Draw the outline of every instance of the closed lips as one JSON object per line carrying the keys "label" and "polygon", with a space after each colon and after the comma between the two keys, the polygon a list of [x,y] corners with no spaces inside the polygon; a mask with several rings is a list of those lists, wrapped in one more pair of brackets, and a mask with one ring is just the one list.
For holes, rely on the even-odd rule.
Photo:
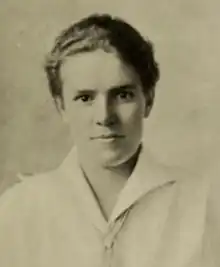
{"label": "closed lips", "polygon": [[112,135],[101,135],[96,137],[92,137],[92,139],[108,139],[117,138],[121,138],[125,136],[114,134],[110,134]]}

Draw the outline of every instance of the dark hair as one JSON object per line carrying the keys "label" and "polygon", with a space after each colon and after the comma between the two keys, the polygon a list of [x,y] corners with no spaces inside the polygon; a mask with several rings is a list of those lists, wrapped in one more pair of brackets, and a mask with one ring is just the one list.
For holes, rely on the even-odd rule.
{"label": "dark hair", "polygon": [[59,97],[62,101],[64,109],[62,86],[62,81],[60,75],[60,68],[65,57],[82,52],[95,51],[98,47],[108,51],[114,49],[122,61],[132,67],[139,77],[145,94],[151,91],[154,93],[154,89],[156,84],[159,79],[160,74],[158,65],[154,58],[153,44],[149,40],[145,40],[137,30],[120,18],[113,18],[107,14],[100,15],[98,14],[93,14],[75,23],[62,32],[56,39],[55,44],[52,50],[48,55],[46,59],[45,68],[48,80],[50,92],[55,100]]}

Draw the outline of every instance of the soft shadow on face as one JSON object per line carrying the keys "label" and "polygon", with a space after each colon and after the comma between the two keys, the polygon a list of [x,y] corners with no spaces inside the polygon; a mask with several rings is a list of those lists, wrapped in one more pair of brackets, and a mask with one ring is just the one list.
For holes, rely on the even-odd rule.
{"label": "soft shadow on face", "polygon": [[67,58],[61,68],[61,75],[63,82],[64,99],[65,107],[64,115],[70,126],[74,141],[80,154],[84,157],[87,157],[97,161],[106,166],[115,166],[124,162],[130,158],[136,151],[142,139],[143,124],[143,120],[146,115],[146,99],[136,74],[129,68],[113,53],[107,53],[102,50],[97,50],[94,52],[83,53]]}

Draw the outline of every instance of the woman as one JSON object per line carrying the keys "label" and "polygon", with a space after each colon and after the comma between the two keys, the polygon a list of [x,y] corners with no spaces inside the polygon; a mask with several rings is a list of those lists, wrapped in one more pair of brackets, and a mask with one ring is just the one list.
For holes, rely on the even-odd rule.
{"label": "woman", "polygon": [[9,190],[2,197],[0,208],[0,266],[15,267],[59,267],[63,266],[96,267],[100,266],[135,267],[187,267],[216,266],[210,245],[207,224],[207,203],[209,195],[209,182],[204,178],[172,168],[160,165],[146,148],[142,140],[144,120],[149,116],[153,104],[156,84],[159,78],[159,69],[154,57],[152,44],[146,40],[133,28],[123,20],[106,15],[91,15],[72,25],[59,35],[52,50],[48,55],[45,66],[50,90],[56,106],[63,120],[70,125],[75,145],[58,169],[26,179]]}

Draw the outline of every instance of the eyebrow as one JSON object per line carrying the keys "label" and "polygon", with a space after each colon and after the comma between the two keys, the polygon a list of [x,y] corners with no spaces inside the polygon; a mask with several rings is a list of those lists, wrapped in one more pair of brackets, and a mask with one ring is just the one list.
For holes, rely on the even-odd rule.
{"label": "eyebrow", "polygon": [[114,93],[119,92],[117,91],[132,90],[136,88],[136,85],[131,83],[122,85],[118,86],[112,87],[108,90]]}
{"label": "eyebrow", "polygon": [[[135,89],[136,87],[136,85],[131,83],[127,84],[124,84],[117,86],[110,87],[109,92],[117,93],[118,91],[131,90]],[[77,89],[76,95],[83,94],[88,94],[95,93],[96,89],[79,89],[78,91]]]}

